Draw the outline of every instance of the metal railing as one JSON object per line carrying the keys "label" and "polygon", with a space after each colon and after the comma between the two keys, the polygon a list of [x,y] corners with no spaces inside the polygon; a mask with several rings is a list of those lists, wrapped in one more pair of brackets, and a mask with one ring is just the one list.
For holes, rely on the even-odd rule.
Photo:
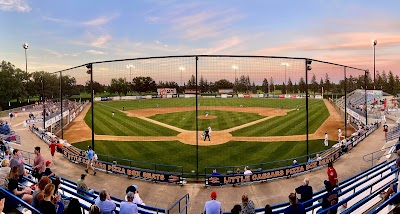
{"label": "metal railing", "polygon": [[[186,194],[182,197],[174,204],[168,209],[166,213],[169,214],[171,214],[176,213],[171,211],[177,207],[178,208],[177,212],[178,210],[177,214],[188,213],[189,194]],[[182,204],[181,206],[181,202],[184,202],[183,206]]]}
{"label": "metal railing", "polygon": [[[372,167],[374,164],[374,160],[380,159],[381,157],[395,153],[394,151],[395,145],[387,147],[386,147],[367,154],[363,156],[363,160],[366,162],[372,162]],[[391,151],[387,154],[382,155],[378,156],[374,155],[377,153],[383,153],[381,152],[385,153],[389,148],[390,150]],[[369,157],[367,156],[371,156],[371,159],[366,159],[366,157]]]}
{"label": "metal railing", "polygon": [[371,214],[375,214],[382,210],[388,206],[392,204],[396,201],[397,202],[400,197],[400,192],[397,193],[393,195],[387,200],[385,201],[377,207],[368,213]]}

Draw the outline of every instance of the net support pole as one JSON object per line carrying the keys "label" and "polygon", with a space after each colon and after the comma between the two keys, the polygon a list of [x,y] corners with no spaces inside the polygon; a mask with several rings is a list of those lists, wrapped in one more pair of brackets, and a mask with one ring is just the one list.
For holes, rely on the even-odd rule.
{"label": "net support pole", "polygon": [[344,110],[345,114],[344,118],[345,128],[344,132],[345,134],[345,138],[347,135],[347,82],[346,71],[346,67],[344,67]]}
{"label": "net support pole", "polygon": [[61,136],[62,140],[64,138],[63,123],[63,99],[62,92],[63,94],[62,87],[62,71],[60,71],[60,101],[61,117],[61,121],[60,119],[61,127],[60,125],[61,129]]}
{"label": "net support pole", "polygon": [[365,70],[364,73],[364,84],[365,100],[365,120],[366,124],[365,125],[369,124],[368,123],[368,115],[367,110],[368,112],[367,103],[368,105],[367,98],[367,72],[369,71]]}
{"label": "net support pole", "polygon": [[198,138],[199,140],[198,131],[199,131],[198,128],[198,56],[196,56],[195,59],[195,67],[196,85],[196,99],[195,97],[196,105],[196,179],[198,182],[199,178],[199,171],[198,173],[199,165],[199,151]]}
{"label": "net support pole", "polygon": [[307,59],[305,61],[305,70],[306,88],[306,146],[307,162],[309,158],[309,102],[308,85],[308,64],[311,63],[311,60]]}

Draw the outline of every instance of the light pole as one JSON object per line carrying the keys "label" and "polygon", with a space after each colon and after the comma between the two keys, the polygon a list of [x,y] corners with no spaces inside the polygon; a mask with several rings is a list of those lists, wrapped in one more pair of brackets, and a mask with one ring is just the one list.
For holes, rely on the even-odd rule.
{"label": "light pole", "polygon": [[285,81],[284,82],[286,87],[287,82],[286,84],[286,81],[287,67],[291,66],[290,65],[289,63],[285,62],[284,62],[280,64],[282,65],[280,66],[285,66]]}
{"label": "light pole", "polygon": [[26,67],[26,74],[27,72],[27,54],[26,50],[27,50],[29,46],[28,43],[23,43],[25,44],[22,44],[23,49],[24,47],[25,53]]}
{"label": "light pole", "polygon": [[130,69],[130,80],[128,81],[132,81],[131,72],[131,68],[135,68],[135,66],[131,64],[128,64],[127,67],[128,68]]}
{"label": "light pole", "polygon": [[375,90],[375,71],[376,73],[375,66],[375,47],[377,44],[377,40],[375,39],[373,40],[372,40],[374,52],[374,83],[373,81],[374,88]]}
{"label": "light pole", "polygon": [[181,78],[180,83],[182,87],[183,85],[183,81],[182,76],[183,72],[185,69],[185,67],[181,66],[180,65],[179,69],[181,73],[181,75],[180,80]]}

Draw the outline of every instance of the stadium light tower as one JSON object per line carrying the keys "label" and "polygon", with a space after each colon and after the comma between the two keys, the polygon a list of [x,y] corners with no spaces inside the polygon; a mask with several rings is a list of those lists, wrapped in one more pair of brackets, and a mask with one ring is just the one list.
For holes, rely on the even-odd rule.
{"label": "stadium light tower", "polygon": [[128,64],[127,67],[128,68],[130,69],[130,80],[128,81],[132,81],[131,73],[131,69],[134,68],[135,68],[135,66],[131,64]]}
{"label": "stadium light tower", "polygon": [[374,54],[374,77],[373,81],[374,80],[373,84],[374,86],[374,90],[375,88],[375,71],[376,73],[375,64],[375,46],[377,45],[377,41],[375,38],[373,41],[372,39]]}
{"label": "stadium light tower", "polygon": [[232,68],[235,72],[235,82],[237,77],[236,72],[239,68],[237,65],[232,65]]}
{"label": "stadium light tower", "polygon": [[287,74],[286,76],[287,72],[287,67],[291,66],[290,65],[290,64],[286,62],[282,62],[281,65],[281,66],[285,66],[285,82],[284,80],[285,86],[287,84],[286,82],[286,78]]}
{"label": "stadium light tower", "polygon": [[180,65],[179,69],[181,73],[181,79],[180,77],[181,81],[180,82],[181,86],[183,86],[183,82],[182,77],[183,72],[185,69],[185,67],[181,66]]}
{"label": "stadium light tower", "polygon": [[26,67],[26,74],[27,72],[27,50],[29,46],[28,43],[23,43],[25,44],[22,44],[23,49],[24,47],[25,53]]}

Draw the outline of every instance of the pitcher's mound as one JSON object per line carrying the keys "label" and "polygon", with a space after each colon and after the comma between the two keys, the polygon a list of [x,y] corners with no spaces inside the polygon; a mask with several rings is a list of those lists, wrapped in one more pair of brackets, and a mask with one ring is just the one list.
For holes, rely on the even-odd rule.
{"label": "pitcher's mound", "polygon": [[198,116],[199,119],[214,119],[218,117],[216,116],[208,115],[207,117],[204,115]]}

